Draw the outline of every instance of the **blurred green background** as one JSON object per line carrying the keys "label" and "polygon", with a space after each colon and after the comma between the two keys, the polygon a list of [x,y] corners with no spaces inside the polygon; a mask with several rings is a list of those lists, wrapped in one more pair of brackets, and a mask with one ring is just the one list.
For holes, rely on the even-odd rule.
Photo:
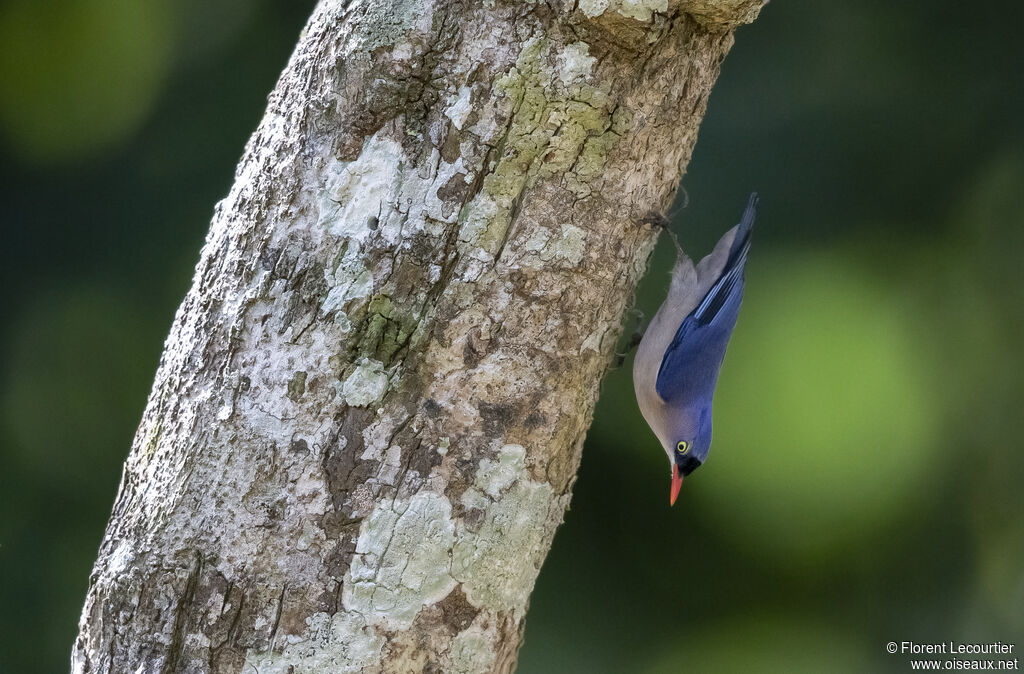
{"label": "blurred green background", "polygon": [[[743,308],[716,397],[714,451],[669,510],[667,461],[634,407],[627,363],[606,379],[571,506],[536,587],[520,660],[520,672],[909,671],[907,657],[886,655],[887,641],[1007,641],[1024,649],[1024,413],[1024,262],[1024,92],[1023,3],[1004,0],[969,7],[955,0],[774,1],[755,24],[741,29],[715,89],[685,183],[691,202],[674,217],[684,247],[699,257],[737,219],[750,189],[764,198]],[[174,310],[185,292],[214,204],[229,189],[235,164],[311,8],[310,0],[151,0],[147,3],[9,0],[0,6],[0,276],[6,295],[0,336],[0,672],[65,672],[88,575]],[[672,252],[663,241],[637,300],[649,317],[663,297]]]}

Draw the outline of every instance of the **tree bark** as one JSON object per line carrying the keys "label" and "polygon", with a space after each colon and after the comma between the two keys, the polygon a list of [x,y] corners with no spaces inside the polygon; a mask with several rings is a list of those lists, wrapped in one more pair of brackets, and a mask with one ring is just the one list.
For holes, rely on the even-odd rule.
{"label": "tree bark", "polygon": [[753,20],[765,0],[581,0],[571,3],[323,0],[316,8],[240,162],[232,190],[216,209],[191,289],[177,312],[92,575],[72,659],[74,672],[505,672],[514,669],[530,592],[569,499],[584,437],[626,308],[657,236],[645,217],[668,206],[693,148],[706,101],[737,24]]}

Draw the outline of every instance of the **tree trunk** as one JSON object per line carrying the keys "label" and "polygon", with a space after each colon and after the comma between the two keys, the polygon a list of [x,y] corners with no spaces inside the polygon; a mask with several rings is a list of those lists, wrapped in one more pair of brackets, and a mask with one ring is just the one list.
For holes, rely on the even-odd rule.
{"label": "tree trunk", "polygon": [[322,0],[309,22],[241,161],[232,191],[216,210],[190,292],[177,312],[92,575],[72,659],[74,672],[506,672],[514,667],[530,593],[566,506],[601,378],[614,351],[623,315],[657,236],[645,217],[668,206],[692,149],[708,95],[738,24],[754,19],[764,0],[581,0],[577,3]]}

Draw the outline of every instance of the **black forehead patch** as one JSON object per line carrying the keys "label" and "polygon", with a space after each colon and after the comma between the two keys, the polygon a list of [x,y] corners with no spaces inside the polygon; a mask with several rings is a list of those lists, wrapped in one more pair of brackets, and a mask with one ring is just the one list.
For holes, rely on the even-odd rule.
{"label": "black forehead patch", "polygon": [[687,456],[677,457],[676,462],[682,475],[687,477],[695,470],[702,465],[702,461],[691,455],[685,455]]}

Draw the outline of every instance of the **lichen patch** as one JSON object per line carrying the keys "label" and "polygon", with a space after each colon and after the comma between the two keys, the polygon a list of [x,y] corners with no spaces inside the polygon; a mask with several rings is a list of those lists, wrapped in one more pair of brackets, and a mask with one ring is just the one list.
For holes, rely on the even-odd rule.
{"label": "lichen patch", "polygon": [[461,632],[454,638],[449,649],[451,663],[450,670],[453,674],[466,674],[491,671],[496,655],[495,643],[496,635],[493,626],[485,630],[477,621]]}
{"label": "lichen patch", "polygon": [[445,114],[456,128],[461,130],[465,122],[472,110],[471,100],[472,88],[465,86],[459,88],[458,95],[452,104],[445,110]]}
{"label": "lichen patch", "polygon": [[646,23],[651,22],[654,13],[665,13],[668,9],[668,0],[620,0],[619,6],[615,8],[621,15]]}
{"label": "lichen patch", "polygon": [[564,260],[571,266],[577,266],[585,256],[585,233],[583,229],[567,223],[561,225],[557,233],[539,227],[524,245],[524,249],[532,254],[523,259],[523,263],[532,267],[541,267],[554,260]]}
{"label": "lichen patch", "polygon": [[454,543],[455,529],[448,500],[441,495],[428,491],[421,491],[409,499],[379,505],[361,524],[356,550],[343,584],[343,602],[346,609],[360,613],[373,621],[387,625],[389,629],[408,629],[422,606],[440,601],[455,587],[455,581],[448,572],[450,551]]}
{"label": "lichen patch", "polygon": [[346,251],[335,270],[325,269],[324,274],[328,288],[328,292],[321,306],[321,313],[326,315],[332,312],[339,312],[340,316],[335,321],[347,326],[346,331],[351,328],[351,320],[340,310],[352,301],[370,296],[373,290],[373,276],[365,267],[359,256],[359,247],[355,246]]}
{"label": "lichen patch", "polygon": [[468,600],[475,606],[489,609],[494,612],[511,611],[521,618],[525,613],[528,598],[536,580],[548,544],[543,533],[554,512],[560,514],[565,507],[548,484],[519,479],[500,499],[487,507],[482,524],[477,531],[463,533],[452,551],[452,575],[461,582]]}
{"label": "lichen patch", "polygon": [[388,384],[388,376],[384,371],[383,362],[364,357],[360,363],[344,382],[342,386],[342,393],[347,404],[353,407],[365,407],[377,401],[383,396]]}
{"label": "lichen patch", "polygon": [[394,177],[402,175],[401,168],[405,155],[400,145],[392,139],[377,134],[367,140],[358,158],[350,163],[334,159],[324,168],[325,182],[318,199],[318,226],[326,228],[333,235],[363,242],[376,227],[375,219],[388,210],[384,205],[392,203],[401,186]]}
{"label": "lichen patch", "polygon": [[501,448],[497,461],[486,458],[481,461],[476,476],[476,485],[493,498],[498,498],[501,492],[510,485],[525,471],[525,448],[519,445],[507,444]]}
{"label": "lichen patch", "polygon": [[623,16],[644,23],[651,23],[653,18],[654,14],[665,14],[668,10],[668,0],[580,0],[578,7],[583,14],[592,19],[604,14],[610,9]]}
{"label": "lichen patch", "polygon": [[598,59],[589,55],[589,45],[581,41],[565,46],[557,56],[558,76],[563,84],[569,84],[577,80],[584,80],[590,77],[593,66]]}
{"label": "lichen patch", "polygon": [[[462,493],[463,507],[477,511],[474,527],[452,516],[451,504],[442,494],[425,489],[408,498],[378,504],[361,523],[355,552],[343,584],[343,603],[346,610],[353,611],[390,630],[409,628],[422,608],[443,600],[460,581],[467,600],[476,608],[487,610],[490,614],[509,613],[522,617],[548,544],[544,533],[564,509],[564,504],[548,484],[529,479],[524,446],[505,443],[494,460],[483,460],[474,485]],[[466,663],[474,660],[471,654],[483,634],[465,636]]]}
{"label": "lichen patch", "polygon": [[261,652],[249,651],[242,671],[255,671],[261,674],[319,674],[323,672],[335,672],[339,674],[354,674],[373,670],[380,660],[381,651],[386,638],[361,616],[353,613],[339,612],[332,615],[322,612],[311,615],[306,621],[309,638],[286,637],[284,647],[279,650],[271,649]]}
{"label": "lichen patch", "polygon": [[610,0],[580,0],[578,4],[579,9],[589,18],[594,18],[601,15],[607,10]]}

